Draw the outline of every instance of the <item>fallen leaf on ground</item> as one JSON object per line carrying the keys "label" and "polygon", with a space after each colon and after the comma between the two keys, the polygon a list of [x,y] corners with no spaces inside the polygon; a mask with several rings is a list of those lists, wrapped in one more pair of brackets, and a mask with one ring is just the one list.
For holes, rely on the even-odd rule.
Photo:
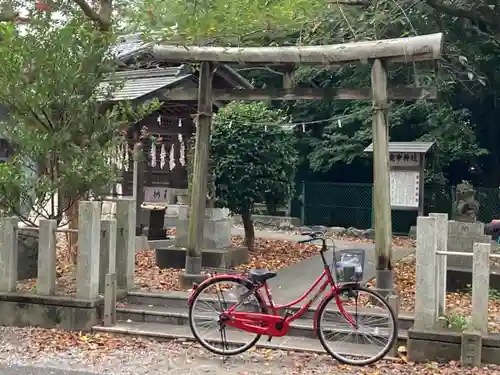
{"label": "fallen leaf on ground", "polygon": [[[294,241],[272,240],[256,238],[254,249],[250,253],[248,262],[235,268],[235,270],[243,273],[255,267],[257,263],[271,270],[278,270],[297,262],[311,257],[318,254],[318,248],[313,245],[298,244]],[[172,268],[162,269],[156,266],[155,250],[142,250],[136,252],[135,265],[135,285],[143,290],[154,291],[162,290],[181,291],[179,277],[185,270]],[[62,259],[66,259],[64,252],[64,242],[58,245],[58,267],[56,295],[74,295],[76,291],[76,268],[71,264],[63,263]],[[36,279],[20,280],[17,285],[17,291],[36,293]],[[233,246],[238,247],[243,246],[244,240],[240,235],[232,238]]]}
{"label": "fallen leaf on ground", "polygon": [[[247,271],[255,267],[258,262],[262,267],[272,270],[278,270],[298,262],[312,257],[319,254],[318,248],[314,245],[310,245],[299,244],[295,241],[273,240],[258,238],[255,242],[254,250],[250,252],[250,261],[235,268],[235,269],[242,272]],[[244,240],[239,235],[233,238],[233,244],[236,246],[241,246]]]}
{"label": "fallen leaf on ground", "polygon": [[[59,358],[71,358],[77,353],[84,356],[89,363],[105,363],[106,359],[127,356],[134,362],[137,356],[142,356],[146,353],[156,353],[157,356],[182,359],[184,364],[189,364],[192,369],[201,366],[206,369],[207,361],[212,362],[223,371],[221,357],[210,353],[195,343],[184,340],[165,340],[159,341],[126,335],[117,335],[101,333],[89,333],[71,332],[58,329],[26,328],[7,327],[5,346],[7,351],[1,352],[9,358],[16,352],[21,353],[22,357],[37,360],[59,353],[63,354]],[[253,369],[260,368],[258,374],[265,373],[268,368],[273,375],[279,367],[284,374],[305,375],[319,374],[366,375],[402,375],[406,374],[443,375],[454,375],[458,374],[481,375],[500,374],[500,366],[486,365],[480,368],[468,369],[461,368],[459,362],[439,363],[435,362],[420,364],[398,360],[383,360],[369,366],[357,367],[340,364],[324,354],[306,353],[298,351],[288,352],[277,349],[257,349],[229,359],[228,366],[240,374],[257,374]],[[143,370],[147,372],[149,364],[144,364]],[[155,363],[153,356],[151,364]]]}
{"label": "fallen leaf on ground", "polygon": [[[396,263],[394,270],[395,278],[394,280],[395,286],[400,298],[400,311],[413,312],[415,307],[416,271],[416,263],[414,260],[407,262],[405,261]],[[469,290],[461,292],[448,292],[446,295],[446,309],[448,317],[460,316],[466,319],[470,316],[472,304],[472,296]],[[488,306],[489,318],[489,330],[493,332],[500,332],[500,296],[490,291],[489,308]],[[374,279],[367,284],[373,288],[377,285]]]}
{"label": "fallen leaf on ground", "polygon": [[[394,236],[391,244],[395,247],[412,248],[416,246],[416,241],[410,238],[406,237]],[[374,239],[359,237],[343,235],[333,235],[329,238],[335,239],[358,243],[371,244],[375,243]]]}
{"label": "fallen leaf on ground", "polygon": [[[270,240],[258,238],[255,242],[254,250],[249,253],[250,258],[249,262],[236,267],[235,270],[243,273],[255,267],[257,262],[263,266],[272,270],[278,270],[289,265],[308,258],[318,254],[317,246],[311,245],[302,245],[292,241]],[[146,250],[144,251],[138,251],[136,255],[136,261],[135,282],[137,286],[144,290],[152,291],[157,290],[181,290],[179,282],[179,277],[184,270],[182,269],[161,269],[156,266],[155,261],[155,254],[154,250]],[[233,246],[238,247],[243,246],[244,241],[241,236],[236,236],[232,238]]]}

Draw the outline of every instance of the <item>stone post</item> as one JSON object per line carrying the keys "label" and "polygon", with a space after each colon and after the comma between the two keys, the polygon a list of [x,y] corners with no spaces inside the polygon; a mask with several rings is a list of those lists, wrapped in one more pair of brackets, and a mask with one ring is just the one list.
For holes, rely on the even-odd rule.
{"label": "stone post", "polygon": [[[438,317],[445,315],[446,307],[447,263],[447,255],[436,255],[436,293],[437,313]],[[430,213],[430,217],[436,217],[437,235],[437,251],[447,252],[448,228],[448,214],[444,213]]]}
{"label": "stone post", "polygon": [[38,262],[37,281],[36,287],[37,294],[44,295],[54,295],[56,286],[56,237],[57,221],[55,220],[40,219],[39,224]]}
{"label": "stone post", "polygon": [[136,208],[136,201],[132,198],[124,197],[116,202],[117,237],[116,240],[116,263],[117,285],[119,289],[131,290],[134,286],[135,256],[135,248]]}
{"label": "stone post", "polygon": [[12,217],[10,218],[0,218],[0,292],[12,292],[16,291],[17,276],[18,264],[17,235],[16,231],[18,222],[17,218]]}
{"label": "stone post", "polygon": [[106,283],[106,274],[115,274],[116,270],[116,241],[117,223],[115,219],[103,219],[101,222],[100,253],[99,290],[99,294],[104,295]]}
{"label": "stone post", "polygon": [[[396,317],[396,326],[398,323],[400,301],[399,296],[393,294],[387,297],[387,301],[389,305],[392,309]],[[398,357],[398,342],[397,338],[394,342],[392,347],[388,354],[389,355],[393,357]],[[397,326],[393,328],[397,329]]]}
{"label": "stone post", "polygon": [[79,201],[79,221],[78,225],[79,241],[79,249],[77,262],[76,295],[78,298],[91,299],[98,297],[99,279],[100,238],[100,230],[101,202],[97,201]]}
{"label": "stone post", "polygon": [[105,275],[104,307],[103,325],[107,327],[112,326],[116,324],[116,273],[109,273]]}
{"label": "stone post", "polygon": [[483,334],[487,334],[488,324],[488,311],[489,289],[490,259],[491,243],[474,243],[473,252],[472,294],[472,306],[471,321],[472,329],[478,331]]}
{"label": "stone post", "polygon": [[476,331],[462,331],[461,350],[461,367],[477,367],[481,366],[482,344],[482,336],[480,332]]}
{"label": "stone post", "polygon": [[415,317],[414,327],[417,329],[433,329],[437,320],[436,297],[435,290],[436,268],[437,230],[437,219],[434,217],[417,217],[417,236],[416,259],[416,276]]}

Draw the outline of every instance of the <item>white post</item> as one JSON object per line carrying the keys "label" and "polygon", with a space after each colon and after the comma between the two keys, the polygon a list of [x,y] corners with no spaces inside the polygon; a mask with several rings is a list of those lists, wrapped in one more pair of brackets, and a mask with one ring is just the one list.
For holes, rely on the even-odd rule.
{"label": "white post", "polygon": [[[445,315],[446,307],[447,261],[447,255],[436,255],[436,293],[437,313],[438,317]],[[447,252],[448,226],[448,214],[444,213],[430,213],[430,217],[436,217],[437,235],[437,251]]]}
{"label": "white post", "polygon": [[16,232],[18,223],[18,219],[14,217],[7,218],[0,218],[0,292],[16,292],[16,287],[18,272],[18,257],[17,234]]}
{"label": "white post", "polygon": [[105,294],[106,276],[108,274],[116,274],[116,240],[117,224],[115,219],[102,219],[101,222],[100,254],[99,269],[100,267],[99,276],[99,294]]}
{"label": "white post", "polygon": [[37,293],[41,295],[54,295],[56,286],[56,237],[57,221],[55,220],[40,219],[39,224],[39,235],[38,258]]}
{"label": "white post", "polygon": [[437,321],[436,295],[435,292],[437,236],[437,221],[435,217],[417,217],[417,236],[416,259],[416,276],[415,317],[415,321],[414,325],[416,329],[433,329]]}
{"label": "white post", "polygon": [[98,297],[99,277],[100,239],[101,231],[100,232],[101,202],[97,201],[79,201],[79,221],[78,225],[79,241],[79,249],[77,261],[76,294],[77,298],[93,299]]}
{"label": "white post", "polygon": [[136,246],[135,242],[136,238],[135,234],[136,222],[136,203],[135,199],[128,197],[124,197],[116,202],[116,216],[117,226],[116,249],[116,270],[117,284],[119,289],[131,290],[134,286],[135,258]]}
{"label": "white post", "polygon": [[488,328],[488,311],[489,289],[490,258],[491,244],[487,243],[474,243],[473,250],[473,263],[472,286],[472,310],[471,319],[472,329],[480,332],[486,335]]}

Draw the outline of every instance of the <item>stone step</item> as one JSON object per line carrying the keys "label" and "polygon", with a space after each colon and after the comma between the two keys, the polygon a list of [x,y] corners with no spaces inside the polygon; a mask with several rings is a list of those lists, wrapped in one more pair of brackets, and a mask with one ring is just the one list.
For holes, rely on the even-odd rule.
{"label": "stone step", "polygon": [[[101,332],[130,335],[159,339],[182,339],[192,341],[194,338],[191,333],[189,326],[182,326],[158,323],[130,322],[125,322],[119,321],[116,325],[111,327],[98,326],[92,327],[95,332]],[[311,352],[323,354],[326,352],[318,339],[307,338],[292,336],[286,336],[284,337],[274,337],[269,343],[267,337],[261,337],[256,346],[262,348],[278,349],[282,350]],[[375,355],[377,351],[373,346],[357,344],[346,342],[341,342],[337,343],[329,343],[334,351],[345,355],[362,356]],[[226,341],[230,344],[238,344],[247,343],[249,339],[249,333],[238,331],[234,331],[227,335]],[[217,342],[221,342],[220,334],[215,332],[207,337],[207,341]],[[393,359],[393,357],[386,357],[386,359]]]}
{"label": "stone step", "polygon": [[[183,309],[187,314],[187,302],[189,294],[188,292],[143,292],[136,291],[134,292],[129,292],[126,303],[130,305],[141,305],[145,307],[157,306],[160,307],[166,307],[176,309]],[[398,321],[398,328],[405,331],[411,328],[414,322],[414,315],[403,312],[399,314]],[[358,308],[357,313],[359,315],[380,316],[374,309],[366,308]],[[316,311],[316,307],[310,307],[300,319],[313,319]],[[293,313],[299,310],[301,307],[292,307],[288,309]],[[212,301],[206,301],[210,303]]]}
{"label": "stone step", "polygon": [[[188,313],[188,308],[136,305],[132,304],[117,308],[117,320],[122,321],[129,321],[139,323],[155,323],[171,325],[189,326]],[[317,337],[314,328],[313,319],[300,318],[292,322],[289,330],[287,336],[307,338],[315,339]],[[332,329],[337,335],[336,337],[347,339],[352,335],[352,330],[340,328],[333,326]],[[398,334],[399,344],[404,345],[407,338],[407,334],[406,330],[399,330]],[[196,315],[201,318],[204,317],[202,313]],[[205,316],[205,318],[213,318],[213,316]],[[377,337],[377,334],[369,336]],[[339,323],[343,324],[343,320]]]}

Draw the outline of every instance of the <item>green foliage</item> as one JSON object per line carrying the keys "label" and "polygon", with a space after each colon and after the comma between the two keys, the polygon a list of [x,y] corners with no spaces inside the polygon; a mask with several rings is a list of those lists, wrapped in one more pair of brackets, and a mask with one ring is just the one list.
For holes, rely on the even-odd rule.
{"label": "green foliage", "polygon": [[134,29],[147,33],[154,29],[162,28],[166,39],[182,43],[192,44],[253,45],[272,44],[276,39],[285,36],[302,34],[305,29],[313,28],[317,19],[322,16],[330,5],[329,1],[321,0],[310,1],[304,0],[243,0],[237,3],[227,0],[194,1],[174,0],[168,2],[156,0],[141,0],[136,6],[136,10],[129,12],[127,16]]}
{"label": "green foliage", "polygon": [[[440,92],[438,102],[404,103],[393,103],[389,116],[391,141],[434,140],[436,144],[427,160],[426,178],[428,182],[453,183],[469,178],[477,184],[497,187],[500,183],[500,128],[496,125],[500,114],[497,97],[500,78],[497,67],[500,49],[497,17],[499,6],[482,7],[471,0],[462,0],[458,2],[440,1],[441,8],[433,9],[431,1],[409,3],[395,0],[361,1],[247,0],[235,4],[226,0],[196,1],[174,1],[143,0],[136,2],[122,0],[114,3],[116,29],[149,33],[153,29],[171,42],[185,44],[251,45],[255,46],[280,45],[332,44],[350,41],[412,36],[442,31],[445,35],[444,55],[437,66],[419,63],[390,67],[390,80],[393,85],[437,86]],[[303,121],[342,116],[340,129],[336,120],[311,126],[298,142],[300,169],[307,171],[312,167],[317,177],[328,172],[333,177],[340,166],[347,163],[364,166],[369,171],[369,159],[363,153],[364,146],[371,142],[371,109],[366,103],[297,102],[292,104],[286,111],[292,118]],[[333,74],[330,70],[314,67],[299,67],[298,80],[303,86],[342,87],[365,87],[370,85],[369,67],[358,66],[341,68]],[[244,72],[258,87],[281,86],[281,76],[276,75],[271,79],[261,71]],[[76,16],[81,13],[76,4],[63,4],[67,15]],[[465,10],[458,15],[449,8]]]}
{"label": "green foliage", "polygon": [[444,316],[444,318],[446,322],[446,328],[456,331],[464,331],[469,328],[470,324],[470,319],[467,317],[461,315],[455,314],[448,314]]}
{"label": "green foliage", "polygon": [[279,126],[264,126],[259,124],[268,123],[285,123],[281,111],[269,109],[265,103],[259,102],[254,102],[250,104],[234,102],[219,110],[215,118],[211,144],[211,154],[213,158],[218,204],[229,208],[233,213],[241,214],[243,210],[250,210],[255,202],[264,202],[267,192],[271,192],[279,201],[284,202],[292,193],[295,172],[297,160],[297,153],[295,149],[293,135],[285,131]]}
{"label": "green foliage", "polygon": [[[431,141],[436,143],[428,156],[427,182],[443,184],[447,181],[442,171],[452,163],[457,161],[474,163],[478,157],[485,154],[486,150],[478,146],[475,130],[470,121],[467,111],[461,110],[455,110],[448,104],[421,101],[416,103],[400,103],[392,106],[389,117],[390,137],[391,141]],[[321,136],[310,141],[314,148],[309,155],[310,164],[313,169],[319,171],[328,171],[337,163],[350,163],[357,157],[370,157],[364,153],[364,148],[372,142],[371,131],[372,124],[371,115],[371,106],[361,103],[350,103],[345,106],[344,115],[339,115],[340,121],[336,120],[327,124]]]}
{"label": "green foliage", "polygon": [[47,19],[33,20],[28,32],[23,35],[17,32],[9,22],[1,24],[4,39],[0,43],[0,102],[9,110],[9,119],[1,125],[3,135],[13,146],[15,154],[8,162],[0,166],[0,207],[19,214],[19,203],[24,206],[43,205],[56,192],[67,201],[55,212],[42,212],[42,216],[60,219],[65,209],[77,199],[90,193],[101,194],[108,192],[111,186],[120,179],[120,174],[110,159],[117,146],[123,142],[123,132],[131,121],[136,121],[157,107],[157,103],[132,109],[129,103],[110,106],[104,102],[122,83],[114,76],[115,60],[109,53],[109,40],[90,26],[75,20],[58,27]]}
{"label": "green foliage", "polygon": [[[363,7],[338,4],[325,11],[330,17],[321,18],[313,32],[308,33],[300,40],[314,44],[333,44],[356,40],[402,37],[443,31],[447,32],[445,53],[438,70],[432,65],[420,63],[389,67],[390,85],[438,86],[439,96],[437,101],[422,101],[415,103],[393,102],[389,111],[390,141],[434,141],[435,145],[427,159],[426,181],[432,183],[445,183],[471,177],[470,170],[481,170],[480,166],[483,160],[500,159],[490,154],[499,140],[500,132],[495,132],[493,137],[489,136],[497,126],[492,122],[486,125],[491,120],[498,117],[492,107],[491,117],[483,115],[485,107],[485,98],[489,79],[497,69],[490,65],[493,51],[499,52],[489,37],[478,33],[476,28],[469,23],[437,14],[425,5],[419,4],[408,8],[400,2],[384,0],[370,3]],[[302,136],[299,143],[302,170],[312,169],[318,175],[328,173],[332,176],[344,165],[355,162],[356,166],[366,166],[365,171],[371,173],[369,155],[363,153],[364,148],[371,143],[371,104],[362,102],[309,102],[288,103],[287,113],[296,121],[319,121],[329,118],[334,120],[309,125],[306,137]],[[299,67],[296,76],[296,84],[300,86],[340,87],[371,87],[369,66],[345,66],[336,71],[315,67]],[[267,79],[254,79],[258,85]],[[361,180],[370,181],[369,175]],[[338,12],[332,16],[333,7]],[[353,170],[353,175],[360,173]]]}
{"label": "green foliage", "polygon": [[[392,85],[438,86],[440,96],[437,102],[393,103],[389,116],[391,141],[433,140],[436,144],[427,159],[426,181],[434,183],[455,183],[465,178],[490,186],[500,185],[500,175],[496,172],[500,167],[500,133],[496,121],[500,115],[496,93],[500,83],[497,66],[499,51],[497,22],[485,13],[498,14],[499,6],[480,7],[471,0],[464,0],[457,3],[443,1],[440,9],[433,9],[429,0],[410,4],[395,0],[327,2],[316,0],[305,3],[301,0],[283,1],[246,0],[236,6],[224,0],[206,2],[142,0],[137,6],[138,11],[129,17],[139,30],[148,31],[150,26],[165,27],[164,33],[169,40],[185,44],[254,45],[258,46],[279,45],[333,44],[354,41],[413,36],[439,32],[446,34],[444,53],[437,70],[434,65],[419,63],[390,67],[389,77]],[[336,120],[311,126],[298,143],[301,170],[309,171],[310,167],[318,174],[331,173],[332,177],[342,164],[355,162],[357,166],[369,166],[369,159],[363,152],[364,147],[371,142],[371,109],[367,103],[291,102],[287,112],[294,119],[303,121],[342,117],[340,129]],[[366,87],[370,85],[369,67],[358,66],[354,67],[347,66],[334,73],[326,69],[315,67],[298,67],[297,82],[303,86],[340,87]],[[278,74],[271,78],[263,70],[243,73],[259,87],[281,85],[281,78]],[[466,10],[475,9],[459,16],[448,10],[453,6]]]}

